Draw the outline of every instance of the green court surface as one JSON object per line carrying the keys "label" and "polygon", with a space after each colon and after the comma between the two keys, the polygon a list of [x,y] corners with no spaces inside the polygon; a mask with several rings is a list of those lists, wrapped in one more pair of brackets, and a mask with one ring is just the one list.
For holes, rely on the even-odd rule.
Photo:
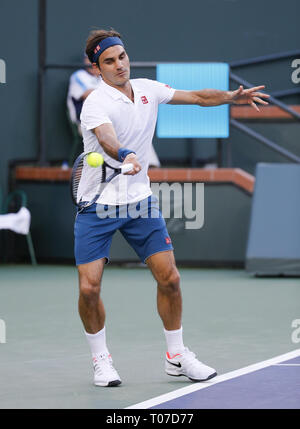
{"label": "green court surface", "polygon": [[[108,267],[104,273],[102,294],[107,312],[107,342],[116,367],[122,379],[122,385],[114,388],[103,388],[92,385],[92,362],[82,325],[77,312],[78,285],[76,267],[47,265],[35,267],[20,265],[2,266],[0,268],[0,317],[6,324],[6,343],[0,343],[0,408],[122,408],[192,384],[186,378],[171,378],[164,373],[165,340],[160,319],[156,311],[156,285],[149,271],[142,267]],[[300,318],[300,281],[296,278],[255,278],[240,270],[218,269],[194,269],[180,268],[184,307],[183,324],[185,345],[195,352],[200,360],[215,368],[221,374],[297,349],[299,345],[292,341],[292,321]]]}

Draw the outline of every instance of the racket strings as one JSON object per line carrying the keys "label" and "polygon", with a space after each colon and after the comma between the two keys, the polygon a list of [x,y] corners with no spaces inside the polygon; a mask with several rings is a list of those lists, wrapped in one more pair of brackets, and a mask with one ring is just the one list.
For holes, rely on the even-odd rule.
{"label": "racket strings", "polygon": [[94,193],[98,193],[101,186],[101,183],[105,181],[105,166],[93,168],[89,166],[86,161],[85,157],[80,160],[75,169],[73,173],[72,182],[72,192],[74,201],[78,203],[85,199],[90,200],[91,196],[96,194]]}

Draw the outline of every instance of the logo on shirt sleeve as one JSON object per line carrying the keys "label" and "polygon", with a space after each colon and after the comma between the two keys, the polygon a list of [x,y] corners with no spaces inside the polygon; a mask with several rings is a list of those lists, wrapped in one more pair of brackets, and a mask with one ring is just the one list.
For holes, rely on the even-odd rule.
{"label": "logo on shirt sleeve", "polygon": [[145,97],[147,96],[141,96],[141,100],[143,104],[147,104],[148,102],[147,98]]}
{"label": "logo on shirt sleeve", "polygon": [[165,84],[165,87],[167,87],[171,89],[171,86],[167,84]]}
{"label": "logo on shirt sleeve", "polygon": [[165,240],[166,244],[171,244],[171,238],[169,237],[165,237]]}

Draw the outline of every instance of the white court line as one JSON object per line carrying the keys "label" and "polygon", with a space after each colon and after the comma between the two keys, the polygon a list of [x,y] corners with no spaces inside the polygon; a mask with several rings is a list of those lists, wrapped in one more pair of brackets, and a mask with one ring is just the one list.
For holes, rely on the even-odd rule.
{"label": "white court line", "polygon": [[300,364],[276,364],[273,366],[300,366]]}
{"label": "white court line", "polygon": [[130,406],[124,409],[146,409],[160,404],[193,392],[210,387],[221,382],[235,378],[258,370],[269,366],[274,365],[287,360],[300,356],[300,349],[298,349],[288,353],[260,362],[245,367],[219,376],[217,376],[213,379],[206,382],[195,383],[190,386],[185,387],[153,398]]}

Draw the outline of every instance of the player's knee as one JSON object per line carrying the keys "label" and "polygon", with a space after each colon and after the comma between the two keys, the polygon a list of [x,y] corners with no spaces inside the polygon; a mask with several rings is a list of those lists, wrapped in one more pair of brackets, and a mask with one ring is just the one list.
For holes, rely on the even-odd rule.
{"label": "player's knee", "polygon": [[158,286],[162,292],[169,294],[180,293],[180,276],[177,270],[175,270],[177,269],[173,270],[161,279],[161,280],[158,284]]}
{"label": "player's knee", "polygon": [[98,299],[100,292],[100,282],[92,279],[82,279],[80,282],[80,294],[84,299],[89,300]]}

